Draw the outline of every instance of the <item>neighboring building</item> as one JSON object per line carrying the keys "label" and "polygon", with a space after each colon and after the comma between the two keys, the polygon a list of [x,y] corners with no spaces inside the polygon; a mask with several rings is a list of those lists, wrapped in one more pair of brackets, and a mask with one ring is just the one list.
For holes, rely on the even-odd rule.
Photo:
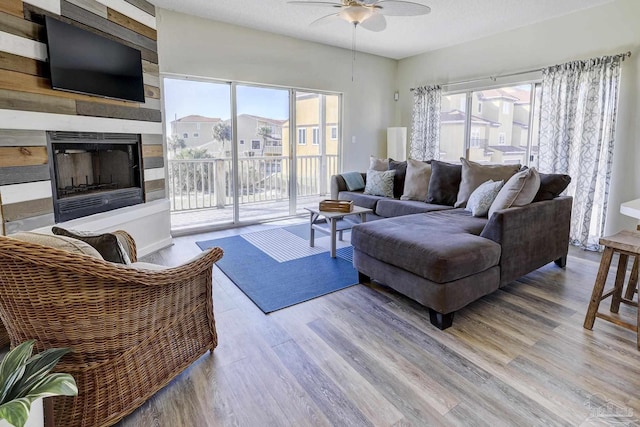
{"label": "neighboring building", "polygon": [[222,120],[219,118],[214,118],[197,115],[191,115],[177,119],[177,116],[171,123],[171,137],[182,139],[188,148],[192,148],[200,146],[210,142],[213,140],[213,127]]}
{"label": "neighboring building", "polygon": [[[337,156],[339,145],[339,97],[335,95],[326,95],[314,93],[298,93],[296,100],[296,117],[297,125],[295,139],[297,156],[304,156],[325,154]],[[288,152],[289,131],[289,121],[285,121],[282,128],[285,151]],[[324,146],[324,153],[321,151]]]}
{"label": "neighboring building", "polygon": [[253,156],[281,156],[283,153],[283,124],[289,121],[268,118],[246,114],[240,114],[237,118],[237,130],[238,152],[240,157]]}

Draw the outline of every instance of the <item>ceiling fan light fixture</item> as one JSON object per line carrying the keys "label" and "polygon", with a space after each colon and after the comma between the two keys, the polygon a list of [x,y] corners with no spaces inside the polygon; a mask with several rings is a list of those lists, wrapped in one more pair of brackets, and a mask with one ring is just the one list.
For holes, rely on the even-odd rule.
{"label": "ceiling fan light fixture", "polygon": [[364,6],[360,5],[353,5],[342,8],[338,16],[349,23],[357,25],[363,22],[369,18],[373,15],[373,10],[369,7]]}

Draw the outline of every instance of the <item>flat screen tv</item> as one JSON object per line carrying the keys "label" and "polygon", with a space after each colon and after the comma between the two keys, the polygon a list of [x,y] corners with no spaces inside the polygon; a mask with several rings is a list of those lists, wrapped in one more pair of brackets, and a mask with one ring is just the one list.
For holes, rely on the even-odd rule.
{"label": "flat screen tv", "polygon": [[139,50],[124,45],[74,26],[46,16],[46,26],[48,53],[52,88],[67,91],[123,100],[141,102],[145,102],[142,72],[141,54]]}

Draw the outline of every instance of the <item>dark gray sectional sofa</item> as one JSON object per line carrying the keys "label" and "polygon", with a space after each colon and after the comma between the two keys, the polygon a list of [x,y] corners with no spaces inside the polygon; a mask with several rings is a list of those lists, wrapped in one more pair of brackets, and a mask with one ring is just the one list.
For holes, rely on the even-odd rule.
{"label": "dark gray sectional sofa", "polygon": [[354,204],[370,208],[375,212],[367,223],[357,225],[352,228],[351,242],[354,248],[353,263],[358,272],[361,283],[374,279],[417,301],[429,309],[431,323],[442,330],[452,325],[454,312],[524,275],[553,261],[560,267],[565,267],[568,250],[572,197],[558,196],[548,200],[535,201],[525,206],[508,208],[495,212],[491,218],[475,217],[462,208],[367,195],[360,191],[348,191],[342,175],[334,175],[331,179],[331,195],[333,199],[353,200]]}

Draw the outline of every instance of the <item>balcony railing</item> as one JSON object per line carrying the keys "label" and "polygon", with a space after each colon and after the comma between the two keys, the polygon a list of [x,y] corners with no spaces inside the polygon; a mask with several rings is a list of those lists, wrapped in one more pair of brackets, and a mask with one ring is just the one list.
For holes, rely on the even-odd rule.
{"label": "balcony railing", "polygon": [[[168,160],[169,187],[171,210],[176,211],[227,207],[233,205],[234,196],[232,162],[230,158],[213,159]],[[281,201],[289,199],[289,177],[291,168],[290,159],[285,156],[268,156],[240,158],[238,162],[238,198],[240,204],[244,204],[267,201]],[[331,175],[336,174],[338,169],[338,155],[316,155],[312,156],[298,156],[296,163],[296,196],[324,195],[329,191]]]}

